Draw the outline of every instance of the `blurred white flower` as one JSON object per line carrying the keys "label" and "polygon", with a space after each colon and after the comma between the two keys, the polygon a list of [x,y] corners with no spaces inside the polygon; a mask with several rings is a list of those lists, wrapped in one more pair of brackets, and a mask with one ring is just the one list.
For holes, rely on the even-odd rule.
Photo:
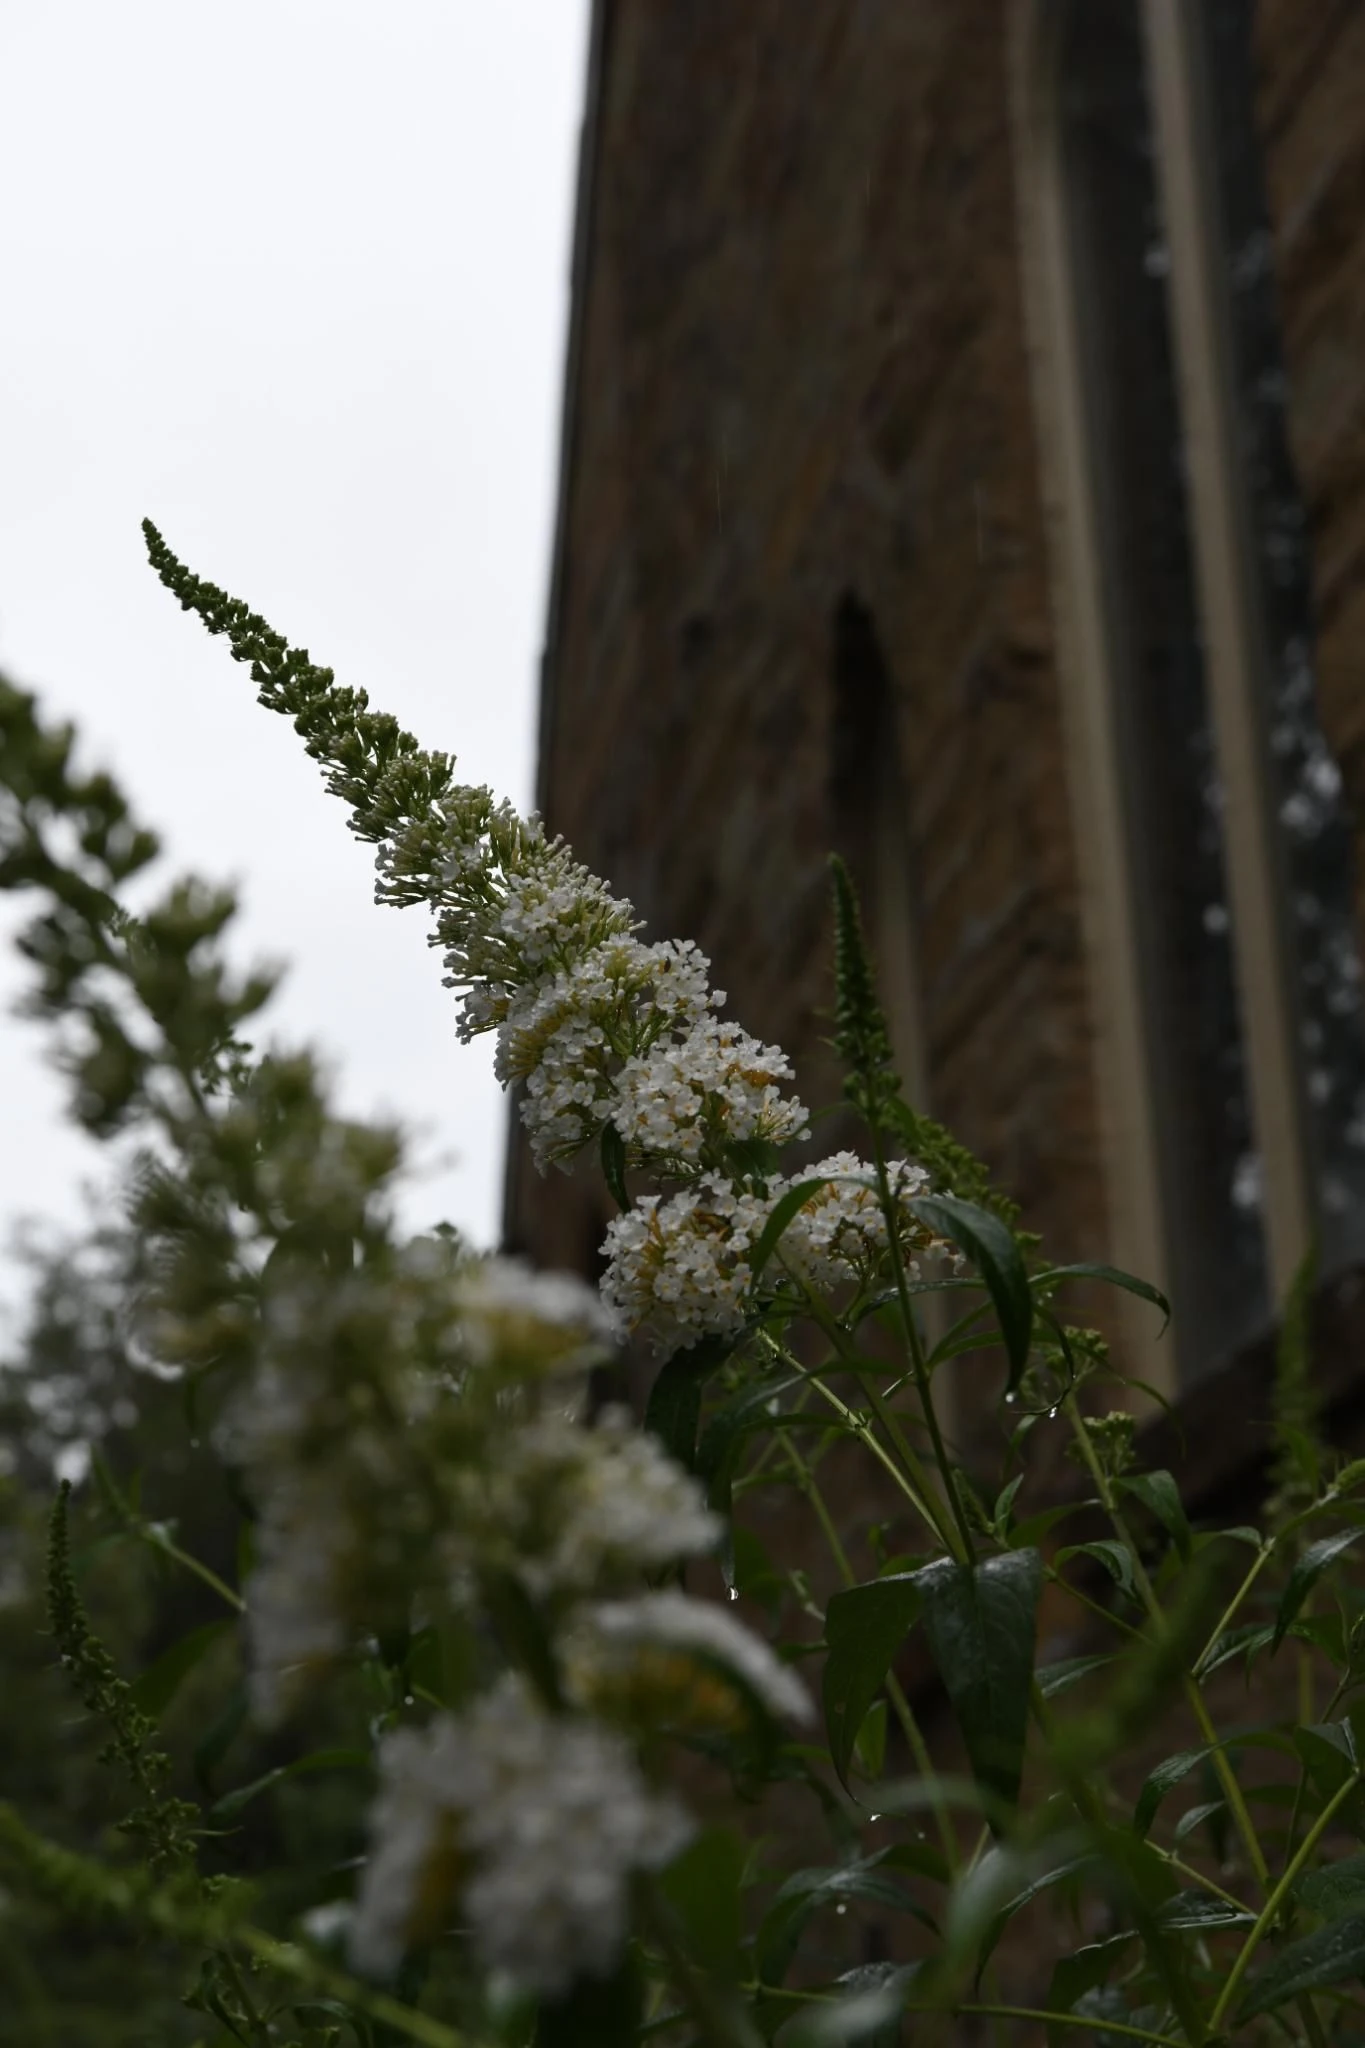
{"label": "blurred white flower", "polygon": [[484,1463],[452,1474],[452,1490],[458,1504],[451,1562],[456,1568],[481,1561],[512,1573],[537,1597],[582,1596],[623,1582],[638,1583],[639,1574],[714,1549],[723,1525],[707,1508],[701,1488],[622,1407],[605,1409],[592,1428],[552,1413],[506,1430]]}
{"label": "blurred white flower", "polygon": [[520,1259],[489,1257],[468,1265],[458,1281],[455,1294],[464,1351],[476,1365],[500,1364],[522,1370],[577,1371],[595,1362],[616,1337],[616,1321],[596,1290],[574,1275],[561,1272],[539,1272]]}
{"label": "blurred white flower", "polygon": [[723,1669],[775,1717],[805,1722],[812,1718],[811,1700],[799,1679],[756,1634],[717,1604],[669,1588],[627,1600],[595,1604],[579,1616],[566,1653],[567,1666],[584,1699],[591,1702],[600,1689],[610,1692],[623,1682],[638,1681],[653,1703],[673,1689],[684,1698],[689,1689],[687,1674],[677,1668],[694,1660]]}
{"label": "blurred white flower", "polygon": [[371,1843],[351,1938],[355,1966],[372,1973],[391,1972],[410,1943],[438,1932],[457,1903],[482,1961],[540,1995],[562,1995],[579,1976],[604,1976],[615,1966],[628,1934],[629,1881],[633,1870],[662,1868],[686,1845],[692,1825],[674,1800],[650,1791],[624,1738],[580,1716],[549,1715],[534,1702],[522,1680],[509,1676],[460,1716],[442,1715],[422,1731],[402,1728],[385,1738],[379,1754],[380,1788],[370,1818]]}
{"label": "blurred white flower", "polygon": [[264,1727],[277,1723],[287,1708],[295,1689],[312,1671],[336,1658],[345,1649],[347,1634],[339,1585],[353,1537],[337,1504],[335,1479],[319,1469],[274,1472],[256,1531],[256,1559],[245,1588],[250,1700],[255,1717]]}

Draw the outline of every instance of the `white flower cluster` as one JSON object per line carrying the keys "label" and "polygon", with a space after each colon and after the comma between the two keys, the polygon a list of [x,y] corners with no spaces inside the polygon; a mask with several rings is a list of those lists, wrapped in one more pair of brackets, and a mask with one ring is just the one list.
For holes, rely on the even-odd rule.
{"label": "white flower cluster", "polygon": [[807,1723],[812,1717],[811,1702],[801,1682],[767,1645],[720,1606],[671,1588],[630,1599],[597,1604],[584,1611],[567,1656],[577,1690],[586,1701],[594,1698],[605,1685],[639,1674],[647,1679],[660,1666],[666,1684],[679,1691],[670,1668],[677,1659],[701,1660],[731,1676],[774,1717]]}
{"label": "white flower cluster", "polygon": [[[798,1211],[781,1242],[781,1257],[817,1291],[827,1291],[871,1274],[888,1249],[888,1232],[871,1166],[850,1151],[840,1151],[802,1172],[799,1179],[822,1179],[828,1184],[814,1191]],[[905,1205],[928,1190],[929,1176],[921,1166],[902,1160],[890,1168],[892,1193],[903,1218],[899,1237],[914,1278],[919,1274],[911,1246],[928,1243],[928,1234]]]}
{"label": "white flower cluster", "polygon": [[743,1327],[753,1278],[746,1254],[763,1229],[772,1205],[770,1197],[735,1192],[728,1182],[709,1176],[669,1199],[647,1196],[609,1224],[603,1248],[608,1264],[601,1284],[604,1298],[628,1328],[648,1328],[657,1349],[668,1354],[707,1335],[731,1336]]}
{"label": "white flower cluster", "polygon": [[456,1283],[455,1294],[463,1351],[475,1365],[511,1365],[524,1371],[574,1373],[598,1361],[616,1336],[616,1322],[597,1291],[573,1274],[538,1271],[519,1259],[491,1257],[470,1264]]}
{"label": "white flower cluster", "polygon": [[709,962],[694,946],[664,942],[649,946],[628,937],[610,939],[549,981],[530,988],[510,1008],[500,1028],[495,1070],[505,1085],[518,1079],[526,1083],[521,1112],[538,1166],[569,1159],[611,1118],[616,1097],[616,1067],[669,1033],[690,1032],[724,996],[707,988]]}
{"label": "white flower cluster", "polygon": [[352,1930],[352,1958],[363,1970],[383,1974],[395,1968],[410,1939],[438,1931],[452,1866],[470,1868],[460,1898],[476,1949],[487,1967],[504,1969],[525,1988],[547,1996],[562,1994],[577,1976],[608,1974],[627,1934],[631,1872],[665,1866],[688,1841],[692,1826],[678,1804],[648,1788],[626,1739],[598,1723],[577,1716],[549,1715],[534,1702],[523,1681],[509,1676],[460,1716],[442,1715],[421,1732],[403,1728],[386,1737],[380,1753],[381,1784],[371,1819],[372,1841]]}
{"label": "white flower cluster", "polygon": [[494,1563],[511,1572],[538,1598],[577,1598],[713,1549],[722,1531],[697,1482],[665,1454],[656,1439],[640,1430],[626,1409],[606,1408],[591,1429],[552,1413],[509,1429],[485,1466],[465,1468],[451,1480],[456,1503],[452,1564],[460,1569],[472,1562]]}
{"label": "white flower cluster", "polygon": [[256,1531],[256,1558],[247,1584],[246,1635],[249,1654],[249,1691],[253,1713],[262,1726],[271,1727],[281,1718],[297,1685],[311,1669],[328,1664],[344,1650],[346,1637],[337,1585],[345,1570],[351,1537],[337,1503],[335,1484],[319,1471],[281,1472],[271,1486]]}
{"label": "white flower cluster", "polygon": [[[626,1328],[648,1330],[657,1350],[666,1354],[709,1335],[736,1335],[756,1299],[749,1255],[778,1201],[795,1182],[780,1177],[767,1182],[767,1194],[737,1193],[728,1183],[710,1175],[671,1198],[645,1197],[609,1224],[603,1248],[607,1263],[602,1294]],[[871,1276],[888,1250],[888,1233],[870,1166],[845,1150],[801,1172],[799,1181],[821,1180],[787,1225],[776,1250],[774,1272],[790,1271],[816,1290],[827,1291]],[[894,1196],[903,1214],[900,1245],[911,1277],[919,1277],[921,1254],[943,1249],[905,1205],[928,1188],[928,1173],[911,1162],[898,1162],[891,1169]]]}
{"label": "white flower cluster", "polygon": [[720,1142],[759,1139],[781,1144],[801,1136],[809,1119],[799,1100],[784,1099],[777,1083],[792,1076],[791,1064],[779,1048],[762,1044],[733,1024],[708,1017],[695,1024],[683,1038],[660,1040],[645,1053],[628,1060],[617,1077],[611,1118],[626,1144],[641,1156],[699,1164],[707,1139]]}

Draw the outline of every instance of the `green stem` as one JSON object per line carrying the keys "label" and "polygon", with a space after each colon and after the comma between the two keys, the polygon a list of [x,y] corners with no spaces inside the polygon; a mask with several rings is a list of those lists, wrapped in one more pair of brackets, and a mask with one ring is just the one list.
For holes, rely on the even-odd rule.
{"label": "green stem", "polygon": [[[966,2003],[955,2006],[955,2013],[990,2017],[1011,2018],[1046,2022],[1050,2026],[1066,2026],[1117,2035],[1147,2042],[1163,2044],[1163,2048],[1185,2048],[1179,2038],[1106,2017],[1101,2023],[1093,2016],[1058,2013],[1042,2009],[1000,2004]],[[932,2007],[906,2007],[909,2012],[932,2012]]]}
{"label": "green stem", "polygon": [[887,1226],[891,1263],[919,1397],[937,1463],[958,1528],[962,1549],[959,1561],[970,1565],[974,1558],[974,1544],[966,1514],[952,1476],[952,1470],[933,1401],[931,1384],[911,1303],[899,1237],[899,1210],[892,1197],[880,1127],[873,1119],[870,1126],[874,1164],[883,1213]]}
{"label": "green stem", "polygon": [[1154,1844],[1149,1844],[1153,1851],[1172,1869],[1178,1872],[1185,1878],[1237,1911],[1252,1914],[1253,1909],[1204,1873],[1185,1861],[1173,1851],[1165,1850]]}
{"label": "green stem", "polygon": [[[916,1767],[929,1788],[930,1800],[949,1873],[956,1874],[960,1861],[958,1843],[948,1806],[937,1790],[937,1772],[908,1699],[893,1672],[887,1672],[886,1690]],[[815,1476],[798,1447],[788,1442],[785,1447],[798,1485],[809,1502],[822,1529],[836,1567],[847,1589],[859,1583]]]}
{"label": "green stem", "polygon": [[343,2003],[347,2003],[424,2048],[483,2048],[472,2036],[420,2012],[383,1992],[377,1991],[320,1962],[308,1952],[280,1941],[249,1925],[234,1931],[234,1938],[269,1967]]}
{"label": "green stem", "polygon": [[[939,1495],[923,1463],[885,1403],[849,1337],[817,1292],[798,1275],[812,1317],[830,1340],[841,1359],[860,1374],[870,1406],[919,1495],[928,1506],[935,1531],[945,1548],[959,1563],[971,1559],[970,1541],[965,1552],[950,1513],[945,1515]],[[951,1492],[947,1465],[941,1465],[945,1487]],[[961,1519],[961,1505],[953,1494],[951,1504]]]}
{"label": "green stem", "polygon": [[208,1567],[149,1525],[135,1523],[132,1531],[150,1546],[171,1558],[196,1576],[213,1590],[239,1614],[246,1611],[246,1601]]}
{"label": "green stem", "polygon": [[[1155,1630],[1164,1637],[1169,1627],[1111,1485],[1097,1455],[1073,1393],[1067,1395],[1063,1406],[1101,1502],[1116,1533],[1132,1557],[1135,1583]],[[1213,1723],[1196,1680],[1188,1674],[1183,1681],[1183,1693],[1211,1751],[1214,1767],[1261,1889],[1270,1886],[1269,1867],[1239,1784]]]}
{"label": "green stem", "polygon": [[638,1889],[641,1917],[648,1934],[662,1954],[674,1986],[702,2040],[713,2044],[713,2048],[762,2048],[758,2038],[744,2014],[722,1995],[702,1973],[695,1969],[677,1937],[669,1908],[652,1880],[642,1879]]}
{"label": "green stem", "polygon": [[1277,1920],[1281,1907],[1337,1811],[1358,1788],[1362,1774],[1357,1770],[1343,1783],[1327,1802],[1277,1884],[1273,1888],[1234,1963],[1211,2016],[1210,2032],[1220,2032],[1222,2022],[1238,1991],[1254,1954],[1261,1941]]}
{"label": "green stem", "polygon": [[265,2043],[265,2048],[270,2048],[270,2032],[263,2018],[256,2008],[249,1991],[243,1971],[229,1950],[219,1950],[219,1956],[238,1999],[252,2042]]}
{"label": "green stem", "polygon": [[945,1541],[942,1521],[933,1504],[921,1495],[901,1467],[880,1442],[866,1417],[846,1403],[825,1384],[820,1372],[826,1369],[806,1367],[789,1352],[773,1343],[774,1350],[792,1370],[800,1374],[820,1398],[834,1410],[882,1466],[941,1543]]}
{"label": "green stem", "polygon": [[1263,1568],[1272,1555],[1274,1544],[1273,1539],[1257,1555],[1192,1665],[1192,1672],[1196,1679],[1201,1675],[1203,1667],[1232,1622]]}

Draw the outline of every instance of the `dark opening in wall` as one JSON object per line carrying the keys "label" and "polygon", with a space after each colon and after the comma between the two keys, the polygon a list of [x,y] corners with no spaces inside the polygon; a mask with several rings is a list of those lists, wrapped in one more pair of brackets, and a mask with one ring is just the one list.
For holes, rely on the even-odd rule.
{"label": "dark opening in wall", "polygon": [[896,695],[872,614],[850,590],[840,597],[833,621],[828,791],[830,842],[848,866],[861,903],[864,927],[905,1088],[916,1107],[927,1108],[927,1076],[919,1023],[911,840],[900,758]]}
{"label": "dark opening in wall", "polygon": [[1143,44],[1136,0],[1064,0],[1059,43],[1061,144],[1074,295],[1115,698],[1113,702],[1151,1071],[1141,1079],[1150,1096],[1158,1154],[1167,1261],[1183,1380],[1208,1371],[1263,1327],[1269,1311],[1262,1191],[1237,993],[1219,783],[1197,608],[1184,438],[1175,379],[1168,286],[1169,260],[1159,214]]}

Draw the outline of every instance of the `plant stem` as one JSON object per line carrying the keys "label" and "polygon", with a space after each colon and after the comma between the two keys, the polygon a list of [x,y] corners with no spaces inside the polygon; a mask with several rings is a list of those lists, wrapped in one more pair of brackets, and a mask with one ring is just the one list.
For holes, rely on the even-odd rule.
{"label": "plant stem", "polygon": [[[932,1479],[869,1375],[854,1344],[817,1292],[798,1276],[813,1319],[828,1337],[841,1359],[860,1373],[872,1411],[899,1457],[908,1477],[930,1510],[935,1530],[945,1548],[959,1563],[971,1559],[970,1541],[966,1548],[950,1513],[945,1513]],[[952,1493],[946,1464],[941,1466],[945,1489],[951,1496],[950,1505],[961,1519],[961,1506]]]}
{"label": "plant stem", "polygon": [[830,1367],[807,1368],[784,1348],[774,1345],[775,1350],[791,1368],[802,1376],[821,1399],[836,1412],[883,1467],[940,1542],[946,1542],[941,1515],[936,1510],[937,1504],[922,1496],[906,1473],[880,1442],[866,1417],[846,1403],[826,1385],[820,1374]]}
{"label": "plant stem", "polygon": [[1252,1957],[1264,1936],[1274,1924],[1284,1901],[1336,1812],[1359,1787],[1362,1774],[1357,1770],[1339,1787],[1326,1804],[1277,1884],[1271,1890],[1255,1924],[1249,1932],[1216,2003],[1210,2021],[1210,2032],[1217,2033],[1241,1984]]}
{"label": "plant stem", "polygon": [[[937,1793],[937,1773],[907,1696],[892,1671],[887,1673],[886,1691],[915,1764],[929,1789],[932,1809],[949,1872],[955,1875],[961,1863],[958,1844],[947,1803]],[[785,1448],[800,1490],[806,1495],[824,1534],[837,1570],[848,1589],[859,1583],[815,1476],[800,1450],[788,1441]]]}
{"label": "plant stem", "polygon": [[712,2044],[712,2048],[761,2048],[761,2043],[744,2014],[729,2001],[692,1964],[677,1937],[669,1910],[652,1879],[642,1879],[638,1888],[641,1916],[649,1935],[662,1954],[677,1993],[703,2040]]}
{"label": "plant stem", "polygon": [[881,1130],[874,1118],[869,1125],[880,1200],[887,1226],[890,1257],[920,1402],[933,1445],[935,1457],[956,1522],[963,1549],[959,1561],[970,1566],[974,1557],[974,1543],[962,1502],[952,1478],[952,1470],[933,1401],[931,1384],[909,1294],[899,1235],[899,1211],[892,1197]]}
{"label": "plant stem", "polygon": [[[1070,1424],[1101,1501],[1115,1531],[1132,1557],[1135,1583],[1155,1630],[1164,1637],[1169,1629],[1165,1613],[1157,1599],[1108,1476],[1100,1462],[1073,1393],[1068,1394],[1063,1404]],[[1212,1721],[1196,1679],[1186,1674],[1182,1685],[1188,1704],[1211,1751],[1214,1766],[1259,1884],[1265,1890],[1270,1884],[1269,1867],[1236,1776]]]}
{"label": "plant stem", "polygon": [[1192,1665],[1192,1673],[1196,1679],[1200,1676],[1204,1665],[1227,1630],[1257,1578],[1272,1554],[1274,1543],[1273,1539],[1256,1556],[1237,1589]]}
{"label": "plant stem", "polygon": [[[1087,2029],[1095,2033],[1113,2034],[1146,2042],[1163,2044],[1163,2048],[1185,2048],[1178,2036],[1170,2036],[1106,2017],[1101,2021],[1092,2016],[1058,2013],[1041,2009],[1002,2004],[964,2003],[954,2007],[955,2013],[990,2017],[1013,2018],[1046,2022],[1050,2026],[1056,2025]],[[907,2007],[908,2012],[931,2012],[933,2007]]]}
{"label": "plant stem", "polygon": [[405,2004],[383,1992],[376,1991],[321,1962],[301,1948],[284,1943],[251,1925],[234,1929],[234,1938],[270,1967],[364,2013],[424,2048],[483,2048],[474,2038]]}

